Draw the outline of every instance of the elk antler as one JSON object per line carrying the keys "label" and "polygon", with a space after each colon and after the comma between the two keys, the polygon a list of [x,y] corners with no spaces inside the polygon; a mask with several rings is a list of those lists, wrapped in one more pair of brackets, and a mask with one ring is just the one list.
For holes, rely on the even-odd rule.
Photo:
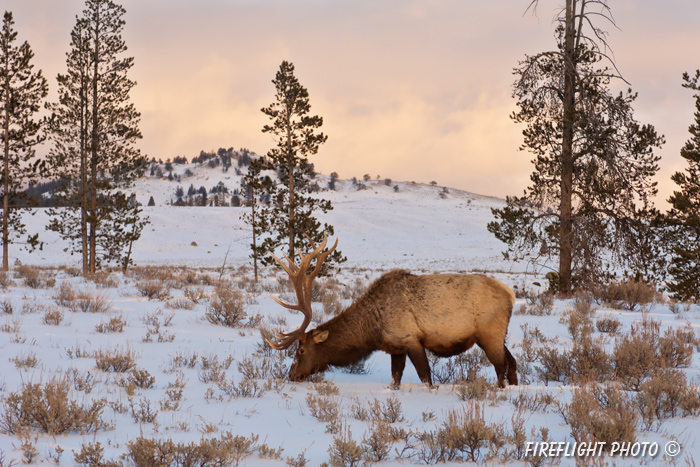
{"label": "elk antler", "polygon": [[[283,302],[273,296],[274,301],[286,308],[299,311],[305,315],[302,325],[296,330],[289,333],[282,333],[276,332],[276,337],[282,341],[277,344],[265,339],[270,346],[278,350],[287,349],[295,340],[299,339],[304,335],[312,317],[311,301],[312,285],[313,281],[318,274],[325,259],[334,251],[338,244],[338,238],[332,247],[326,251],[322,252],[327,242],[327,237],[324,231],[323,242],[317,247],[310,238],[306,236],[314,250],[304,256],[299,250],[300,264],[297,266],[292,259],[285,255],[284,256],[289,264],[285,264],[274,255],[271,256],[288,274],[295,290],[298,303],[294,305]],[[314,257],[316,261],[316,265],[309,275],[307,271]]]}

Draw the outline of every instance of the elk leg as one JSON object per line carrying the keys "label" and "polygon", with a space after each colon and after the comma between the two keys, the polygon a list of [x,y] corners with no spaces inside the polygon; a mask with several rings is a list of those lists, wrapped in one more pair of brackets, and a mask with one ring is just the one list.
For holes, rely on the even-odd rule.
{"label": "elk leg", "polygon": [[431,373],[429,363],[425,351],[426,350],[422,347],[415,349],[408,349],[407,353],[409,358],[414,366],[416,370],[418,375],[422,382],[432,387]]}
{"label": "elk leg", "polygon": [[482,343],[477,343],[484,351],[488,359],[492,364],[496,372],[497,380],[497,386],[501,389],[506,387],[505,381],[506,377],[507,364],[506,355],[504,351],[505,347],[504,345],[485,345]]}
{"label": "elk leg", "polygon": [[402,354],[392,354],[391,357],[392,386],[392,388],[397,389],[401,386],[400,385],[406,361],[406,353]]}
{"label": "elk leg", "polygon": [[518,385],[517,368],[517,362],[504,344],[504,348],[507,365],[507,377],[509,385]]}

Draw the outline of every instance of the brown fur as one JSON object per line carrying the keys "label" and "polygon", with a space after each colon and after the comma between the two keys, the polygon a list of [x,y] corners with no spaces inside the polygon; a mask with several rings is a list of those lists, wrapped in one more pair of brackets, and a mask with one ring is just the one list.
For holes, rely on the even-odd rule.
{"label": "brown fur", "polygon": [[515,297],[511,289],[495,279],[482,275],[441,274],[416,276],[404,270],[392,270],[374,281],[363,296],[337,316],[307,333],[300,341],[300,346],[290,372],[290,379],[301,380],[316,372],[324,370],[330,365],[345,366],[358,362],[378,349],[392,355],[392,379],[394,385],[400,385],[407,355],[412,362],[423,382],[433,384],[425,348],[444,358],[464,351],[476,344],[483,349],[496,371],[499,387],[505,387],[505,378],[511,384],[517,384],[516,361],[505,346],[505,339]]}

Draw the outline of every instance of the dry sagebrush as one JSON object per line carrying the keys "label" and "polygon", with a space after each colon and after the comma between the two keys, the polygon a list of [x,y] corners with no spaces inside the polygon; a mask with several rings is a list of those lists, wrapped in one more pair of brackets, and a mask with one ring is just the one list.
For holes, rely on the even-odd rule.
{"label": "dry sagebrush", "polygon": [[57,435],[73,433],[89,433],[108,428],[108,424],[102,419],[102,413],[107,401],[103,399],[95,400],[88,404],[81,404],[70,397],[71,391],[71,384],[66,377],[54,377],[46,383],[25,383],[18,392],[12,392],[5,398],[4,409],[0,418],[0,428],[11,434],[17,434],[31,430],[35,430],[52,435]]}

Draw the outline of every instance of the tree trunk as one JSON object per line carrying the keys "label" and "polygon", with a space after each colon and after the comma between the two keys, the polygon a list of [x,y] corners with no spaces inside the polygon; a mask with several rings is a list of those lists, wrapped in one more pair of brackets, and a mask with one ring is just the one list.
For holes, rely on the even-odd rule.
{"label": "tree trunk", "polygon": [[573,147],[575,110],[575,55],[574,40],[575,30],[574,17],[576,0],[567,0],[566,5],[565,31],[564,82],[563,125],[561,163],[561,204],[560,211],[561,221],[560,225],[559,284],[559,291],[564,294],[569,294],[571,290],[572,242],[572,190],[574,159],[573,154]]}
{"label": "tree trunk", "polygon": [[81,221],[81,232],[82,254],[82,264],[83,274],[86,275],[89,269],[89,255],[88,232],[88,188],[87,165],[87,151],[84,145],[81,149],[81,175],[80,199]]}
{"label": "tree trunk", "polygon": [[88,221],[90,225],[89,240],[89,274],[94,274],[96,271],[96,257],[97,253],[96,236],[97,225],[98,221],[97,216],[97,165],[99,144],[98,99],[99,64],[100,56],[100,38],[99,36],[101,27],[98,6],[94,26],[94,45],[92,86],[92,113],[91,117],[92,123],[91,145],[90,178],[90,214]]}
{"label": "tree trunk", "polygon": [[294,156],[292,153],[292,138],[291,117],[292,109],[287,107],[286,131],[287,133],[287,139],[286,150],[288,174],[289,179],[288,183],[289,195],[289,223],[288,227],[289,237],[289,253],[288,255],[292,262],[294,261],[295,231],[294,232],[295,210],[295,190],[294,192],[295,184],[294,173],[295,163]]}
{"label": "tree trunk", "polygon": [[88,235],[89,247],[89,262],[88,273],[93,275],[96,271],[96,259],[97,247],[96,243],[97,225],[97,201],[96,178],[97,170],[95,160],[97,158],[93,149],[91,164],[90,184],[89,188],[90,190],[88,216],[89,231]]}
{"label": "tree trunk", "polygon": [[81,133],[80,138],[80,185],[79,198],[81,214],[81,230],[82,252],[82,265],[83,275],[87,275],[89,270],[88,222],[88,151],[87,144],[88,138],[87,127],[89,115],[88,113],[87,84],[87,77],[83,75],[81,83],[81,97],[80,110],[81,116],[80,129]]}
{"label": "tree trunk", "polygon": [[123,262],[122,269],[123,274],[127,274],[133,247],[134,239],[136,232],[137,225],[137,221],[135,221],[133,227],[131,239],[129,241],[128,249]]}
{"label": "tree trunk", "polygon": [[3,242],[3,271],[9,271],[9,182],[9,108],[10,102],[9,75],[6,83],[2,83],[5,88],[5,101],[4,105],[5,109],[4,122],[4,164],[3,173],[4,177],[3,210],[3,230],[2,234]]}
{"label": "tree trunk", "polygon": [[258,281],[258,255],[256,242],[257,242],[256,220],[255,213],[256,206],[255,193],[254,189],[249,188],[251,195],[251,210],[252,208],[251,216],[252,232],[253,236],[252,243],[253,250],[254,270],[254,281],[257,285]]}

